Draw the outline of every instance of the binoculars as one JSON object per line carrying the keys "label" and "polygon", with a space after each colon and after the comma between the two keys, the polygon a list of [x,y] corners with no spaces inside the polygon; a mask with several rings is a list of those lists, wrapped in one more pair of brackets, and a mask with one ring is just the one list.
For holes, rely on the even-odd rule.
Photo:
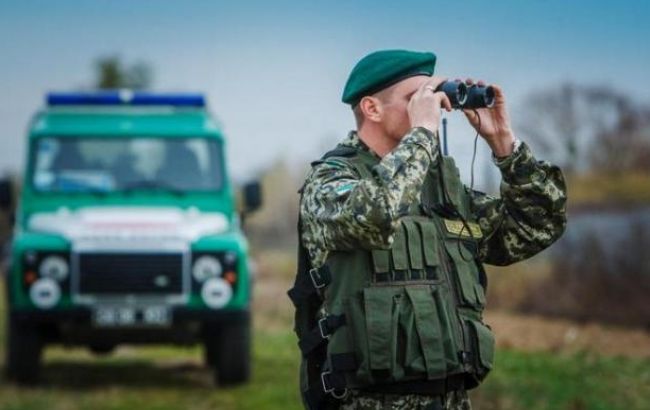
{"label": "binoculars", "polygon": [[443,91],[447,96],[451,103],[453,109],[467,109],[488,108],[494,106],[495,94],[493,87],[489,86],[467,85],[463,82],[459,81],[445,81],[436,88],[436,91]]}

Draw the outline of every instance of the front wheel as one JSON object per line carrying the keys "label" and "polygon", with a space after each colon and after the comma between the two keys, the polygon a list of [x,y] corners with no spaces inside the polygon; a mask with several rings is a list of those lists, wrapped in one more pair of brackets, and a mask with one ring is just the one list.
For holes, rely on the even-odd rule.
{"label": "front wheel", "polygon": [[40,373],[41,359],[44,344],[39,330],[36,325],[26,322],[20,322],[10,316],[8,326],[6,357],[6,370],[8,378],[22,384],[34,384],[38,379]]}
{"label": "front wheel", "polygon": [[210,365],[214,366],[215,380],[220,386],[229,386],[241,384],[247,382],[250,378],[251,356],[251,337],[250,322],[246,321],[245,323],[228,323],[219,325],[217,328],[211,329],[207,332],[205,340],[205,352],[206,360]]}
{"label": "front wheel", "polygon": [[88,346],[88,347],[90,351],[94,354],[98,356],[106,356],[110,354],[114,351],[116,346],[114,344],[100,343],[93,343]]}

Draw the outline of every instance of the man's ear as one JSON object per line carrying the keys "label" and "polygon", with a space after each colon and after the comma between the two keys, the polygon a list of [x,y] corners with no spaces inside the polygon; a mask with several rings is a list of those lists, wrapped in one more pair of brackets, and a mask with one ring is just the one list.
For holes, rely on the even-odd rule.
{"label": "man's ear", "polygon": [[360,100],[359,105],[360,109],[364,115],[365,119],[371,121],[376,122],[381,122],[383,114],[383,109],[380,99],[370,96],[365,96]]}

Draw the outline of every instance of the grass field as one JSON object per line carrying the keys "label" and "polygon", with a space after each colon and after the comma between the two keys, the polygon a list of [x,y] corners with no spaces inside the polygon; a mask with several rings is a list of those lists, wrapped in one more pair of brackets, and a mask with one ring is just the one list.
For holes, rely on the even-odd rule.
{"label": "grass field", "polygon": [[[47,350],[42,385],[30,388],[18,387],[2,379],[0,386],[0,409],[22,410],[35,409],[153,409],[301,409],[297,391],[298,353],[289,322],[284,325],[287,315],[258,307],[255,320],[254,359],[254,374],[251,384],[236,388],[221,389],[213,387],[211,372],[202,365],[202,356],[199,348],[150,347],[144,348],[122,347],[115,354],[105,357],[95,357],[83,349],[65,349],[56,346]],[[476,409],[623,410],[650,409],[650,359],[611,357],[589,352],[525,352],[509,349],[499,349],[496,369],[482,386],[471,394]],[[0,323],[0,352],[4,358],[4,323]],[[0,322],[4,322],[4,312],[0,312]]]}

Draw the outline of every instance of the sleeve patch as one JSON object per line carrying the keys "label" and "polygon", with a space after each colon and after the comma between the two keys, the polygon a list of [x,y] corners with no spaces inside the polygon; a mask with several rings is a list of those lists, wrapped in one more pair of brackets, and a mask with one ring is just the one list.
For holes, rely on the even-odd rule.
{"label": "sleeve patch", "polygon": [[353,183],[347,183],[336,188],[335,190],[335,194],[338,196],[342,196],[346,194],[351,191],[354,185]]}

